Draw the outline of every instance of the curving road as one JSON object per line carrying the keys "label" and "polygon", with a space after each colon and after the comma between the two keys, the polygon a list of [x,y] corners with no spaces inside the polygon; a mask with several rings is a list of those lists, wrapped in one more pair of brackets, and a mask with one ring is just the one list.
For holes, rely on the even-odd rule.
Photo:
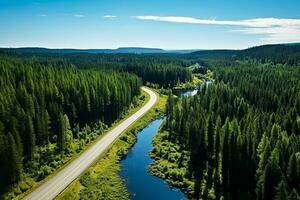
{"label": "curving road", "polygon": [[89,166],[95,162],[100,155],[118,138],[125,129],[131,125],[137,120],[142,117],[145,113],[151,109],[157,100],[157,97],[155,93],[149,89],[142,87],[142,89],[150,95],[150,100],[143,107],[112,130],[110,131],[98,141],[84,152],[82,155],[72,162],[62,170],[46,182],[41,185],[35,190],[23,199],[34,200],[48,200],[53,199],[60,193],[73,181],[83,173]]}

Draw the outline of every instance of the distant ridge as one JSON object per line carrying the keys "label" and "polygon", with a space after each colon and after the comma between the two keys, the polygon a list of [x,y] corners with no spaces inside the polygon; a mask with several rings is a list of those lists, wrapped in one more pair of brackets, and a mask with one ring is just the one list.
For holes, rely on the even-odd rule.
{"label": "distant ridge", "polygon": [[235,55],[239,52],[241,51],[239,50],[230,50],[225,49],[221,50],[204,50],[196,51],[189,54],[193,56],[206,57],[228,57],[228,56],[230,57]]}
{"label": "distant ridge", "polygon": [[174,53],[178,54],[189,53],[197,50],[166,50],[158,48],[154,48],[132,47],[122,47],[115,49],[54,49],[35,47],[23,47],[21,48],[0,48],[0,51],[9,53],[26,54],[64,54],[62,55],[69,54],[117,54],[121,53],[128,54],[161,54]]}
{"label": "distant ridge", "polygon": [[206,57],[204,58],[213,57],[221,57],[244,56],[255,57],[261,54],[275,54],[279,53],[283,51],[287,53],[294,54],[298,54],[300,50],[300,43],[288,43],[284,44],[273,44],[258,46],[253,47],[241,50],[222,49],[212,50],[200,50],[196,49],[176,50],[167,50],[159,48],[130,47],[122,47],[115,49],[68,49],[70,48],[62,49],[54,49],[35,47],[9,48],[0,48],[0,51],[8,53],[27,54],[45,54],[52,55],[81,54],[135,54],[183,54],[194,57]]}
{"label": "distant ridge", "polygon": [[164,50],[159,48],[150,48],[134,47],[121,47],[112,51],[116,52],[114,53],[131,53],[136,54],[153,53],[166,53],[168,52]]}
{"label": "distant ridge", "polygon": [[240,50],[232,50],[228,49],[220,50],[203,50],[197,51],[190,53],[190,55],[202,57],[223,57],[242,56],[255,57],[263,54],[264,55],[274,56],[274,54],[281,54],[284,52],[287,54],[299,54],[300,52],[300,43],[286,43],[282,44],[270,44],[252,47],[246,49]]}

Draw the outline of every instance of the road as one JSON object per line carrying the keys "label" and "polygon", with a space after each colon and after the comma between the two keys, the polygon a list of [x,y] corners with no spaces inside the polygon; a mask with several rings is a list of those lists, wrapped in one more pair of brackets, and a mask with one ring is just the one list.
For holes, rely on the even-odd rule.
{"label": "road", "polygon": [[150,100],[139,110],[121,123],[116,127],[110,131],[98,141],[89,148],[81,155],[77,159],[73,161],[58,173],[41,185],[31,193],[23,199],[34,200],[48,200],[53,199],[67,187],[73,181],[77,178],[92,164],[97,160],[100,155],[104,153],[107,148],[121,135],[123,131],[144,115],[147,112],[151,109],[157,100],[157,97],[155,93],[149,89],[142,87],[142,89],[150,95]]}

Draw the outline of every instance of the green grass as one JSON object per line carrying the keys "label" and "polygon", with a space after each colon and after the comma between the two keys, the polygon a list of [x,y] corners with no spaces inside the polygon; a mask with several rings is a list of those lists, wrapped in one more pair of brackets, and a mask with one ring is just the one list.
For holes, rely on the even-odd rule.
{"label": "green grass", "polygon": [[190,159],[189,153],[186,151],[181,149],[179,144],[174,143],[169,140],[169,133],[161,128],[158,134],[154,137],[153,144],[153,148],[150,155],[154,160],[149,169],[149,172],[153,175],[166,180],[168,184],[174,187],[179,188],[185,193],[189,196],[192,196],[194,189],[194,182],[191,178],[191,174],[189,172],[188,167],[188,163]]}
{"label": "green grass", "polygon": [[129,194],[126,187],[124,182],[119,175],[120,169],[120,160],[128,153],[129,149],[133,146],[136,141],[136,135],[139,131],[145,127],[153,120],[164,113],[166,102],[166,96],[160,95],[158,100],[153,108],[146,114],[140,119],[135,122],[134,124],[127,128],[125,132],[121,135],[104,155],[99,158],[99,160],[77,179],[55,199],[61,200],[70,199],[87,199],[91,200],[93,199],[118,200],[129,199]]}
{"label": "green grass", "polygon": [[193,76],[192,81],[187,82],[185,83],[181,83],[177,84],[174,88],[176,90],[182,90],[193,89],[202,84],[203,81],[200,79],[199,78],[197,75],[193,74]]}
{"label": "green grass", "polygon": [[[120,138],[115,143],[106,154],[102,157],[91,167],[82,175],[71,184],[64,192],[59,195],[56,199],[71,199],[69,200],[78,199],[128,199],[129,195],[122,180],[118,175],[120,168],[118,164],[120,160],[121,156],[135,141],[135,137],[134,137],[131,132],[125,134]],[[126,140],[121,138],[126,138]]]}
{"label": "green grass", "polygon": [[213,80],[214,75],[212,71],[208,70],[207,70],[206,74],[194,73],[191,81],[183,83],[180,83],[176,85],[173,89],[178,90],[183,90],[194,89],[196,88],[204,82],[202,81],[209,80]]}

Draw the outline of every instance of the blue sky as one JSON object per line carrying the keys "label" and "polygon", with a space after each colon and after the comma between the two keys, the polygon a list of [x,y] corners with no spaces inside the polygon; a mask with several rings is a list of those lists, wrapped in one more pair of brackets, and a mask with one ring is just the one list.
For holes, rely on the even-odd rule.
{"label": "blue sky", "polygon": [[22,47],[27,46],[57,48],[113,48],[133,46],[146,47],[155,47],[167,49],[214,49],[231,48],[238,49],[258,45],[270,43],[300,42],[300,0],[253,0],[249,1],[243,0],[0,0],[0,47]]}

